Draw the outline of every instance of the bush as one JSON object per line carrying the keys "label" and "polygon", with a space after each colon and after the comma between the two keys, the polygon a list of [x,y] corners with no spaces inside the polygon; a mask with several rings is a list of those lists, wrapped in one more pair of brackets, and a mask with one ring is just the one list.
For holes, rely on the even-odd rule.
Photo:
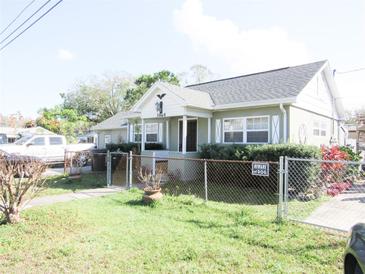
{"label": "bush", "polygon": [[280,156],[286,156],[296,158],[308,158],[321,159],[321,153],[319,148],[314,146],[305,145],[289,144],[278,144],[256,145],[226,145],[210,144],[206,144],[201,146],[199,152],[200,158],[210,159],[233,160],[263,161],[278,161]]}
{"label": "bush", "polygon": [[112,152],[118,151],[123,152],[130,153],[128,152],[133,151],[133,153],[139,154],[140,150],[140,144],[136,143],[123,143],[121,144],[108,144],[106,145],[106,149]]}
{"label": "bush", "polygon": [[159,143],[145,143],[145,149],[148,150],[163,150],[163,144]]}
{"label": "bush", "polygon": [[340,151],[341,151],[347,154],[348,156],[348,160],[350,161],[354,161],[356,162],[361,161],[361,152],[355,152],[351,147],[347,146],[339,146]]}
{"label": "bush", "polygon": [[[129,153],[129,151],[133,151],[133,153],[135,153],[139,154],[140,152],[140,143],[123,143],[121,144],[108,144],[106,145],[106,149],[111,151],[112,152],[118,151],[122,152],[126,152]],[[148,150],[162,150],[163,148],[163,144],[159,143],[145,143],[145,149]]]}
{"label": "bush", "polygon": [[6,223],[16,223],[20,221],[20,211],[23,207],[26,201],[35,197],[36,195],[42,188],[45,183],[46,179],[43,175],[46,169],[46,165],[41,160],[29,157],[12,156],[10,157],[0,154],[0,212],[4,215]]}

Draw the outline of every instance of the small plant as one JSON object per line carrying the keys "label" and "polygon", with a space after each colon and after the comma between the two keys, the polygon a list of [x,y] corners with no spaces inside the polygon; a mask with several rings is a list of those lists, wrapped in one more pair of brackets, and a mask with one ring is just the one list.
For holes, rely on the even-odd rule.
{"label": "small plant", "polygon": [[40,160],[28,157],[8,157],[0,154],[0,212],[4,215],[6,223],[18,223],[20,220],[20,211],[27,200],[31,200],[42,188],[46,180],[46,178],[42,176],[46,169],[46,165]]}
{"label": "small plant", "polygon": [[144,190],[151,191],[160,190],[161,188],[161,184],[160,184],[162,176],[163,173],[161,169],[156,169],[155,174],[153,174],[153,171],[149,169],[141,167],[138,174],[138,178],[144,185]]}
{"label": "small plant", "polygon": [[138,179],[144,184],[144,194],[143,199],[145,203],[149,204],[153,203],[162,198],[161,188],[161,184],[160,184],[163,172],[162,173],[162,169],[156,169],[154,174],[152,170],[144,168],[140,168],[138,175]]}

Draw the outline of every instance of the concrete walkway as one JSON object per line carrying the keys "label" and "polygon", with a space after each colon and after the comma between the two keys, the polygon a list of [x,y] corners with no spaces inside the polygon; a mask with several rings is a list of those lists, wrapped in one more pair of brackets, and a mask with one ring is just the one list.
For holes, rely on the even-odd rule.
{"label": "concrete walkway", "polygon": [[67,193],[58,195],[53,195],[36,198],[32,200],[28,203],[27,202],[24,208],[25,209],[30,208],[36,206],[50,205],[55,203],[72,201],[73,200],[77,200],[90,198],[104,196],[120,192],[125,189],[121,187],[117,187],[113,186],[114,187],[105,188],[89,189],[71,193]]}
{"label": "concrete walkway", "polygon": [[309,217],[305,219],[305,222],[308,223],[332,228],[344,231],[349,231],[354,224],[361,222],[365,222],[365,187],[354,187],[332,198],[327,202],[323,204],[313,211]]}

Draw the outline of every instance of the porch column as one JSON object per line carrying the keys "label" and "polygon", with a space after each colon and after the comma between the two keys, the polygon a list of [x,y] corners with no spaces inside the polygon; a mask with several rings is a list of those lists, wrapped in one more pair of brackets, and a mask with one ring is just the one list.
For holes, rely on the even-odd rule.
{"label": "porch column", "polygon": [[186,149],[187,133],[187,117],[185,114],[183,117],[183,124],[182,128],[183,126],[182,135],[182,154],[186,154]]}
{"label": "porch column", "polygon": [[144,151],[145,149],[145,126],[144,119],[142,119],[141,122],[141,151]]}
{"label": "porch column", "polygon": [[128,121],[127,124],[127,135],[126,142],[129,143],[130,141],[130,125]]}
{"label": "porch column", "polygon": [[166,120],[166,149],[169,150],[169,120]]}
{"label": "porch column", "polygon": [[211,118],[210,117],[206,120],[208,120],[208,134],[207,143],[210,144],[211,142]]}

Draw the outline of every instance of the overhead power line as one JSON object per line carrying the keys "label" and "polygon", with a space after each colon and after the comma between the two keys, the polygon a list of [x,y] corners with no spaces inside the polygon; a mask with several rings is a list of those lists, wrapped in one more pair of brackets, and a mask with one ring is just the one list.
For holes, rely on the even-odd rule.
{"label": "overhead power line", "polygon": [[343,74],[355,72],[361,71],[365,70],[365,67],[361,67],[363,68],[351,69],[353,70],[343,71],[342,72],[340,71],[335,72],[338,74]]}
{"label": "overhead power line", "polygon": [[[46,15],[57,6],[64,0],[60,0],[50,8],[38,18],[34,21],[26,28],[17,35],[3,46],[0,48],[0,52],[1,51],[5,48],[20,36],[34,25]],[[49,2],[48,0],[47,4]]]}
{"label": "overhead power line", "polygon": [[47,2],[46,2],[40,7],[30,16],[14,30],[7,36],[2,40],[1,39],[0,44],[4,43],[7,39],[23,26],[25,24],[34,16],[42,9],[43,9],[43,7],[47,5],[51,0],[47,0]]}
{"label": "overhead power line", "polygon": [[36,0],[32,0],[31,2],[24,7],[12,21],[0,32],[0,36],[1,35],[16,21],[23,13],[29,6],[33,4]]}

